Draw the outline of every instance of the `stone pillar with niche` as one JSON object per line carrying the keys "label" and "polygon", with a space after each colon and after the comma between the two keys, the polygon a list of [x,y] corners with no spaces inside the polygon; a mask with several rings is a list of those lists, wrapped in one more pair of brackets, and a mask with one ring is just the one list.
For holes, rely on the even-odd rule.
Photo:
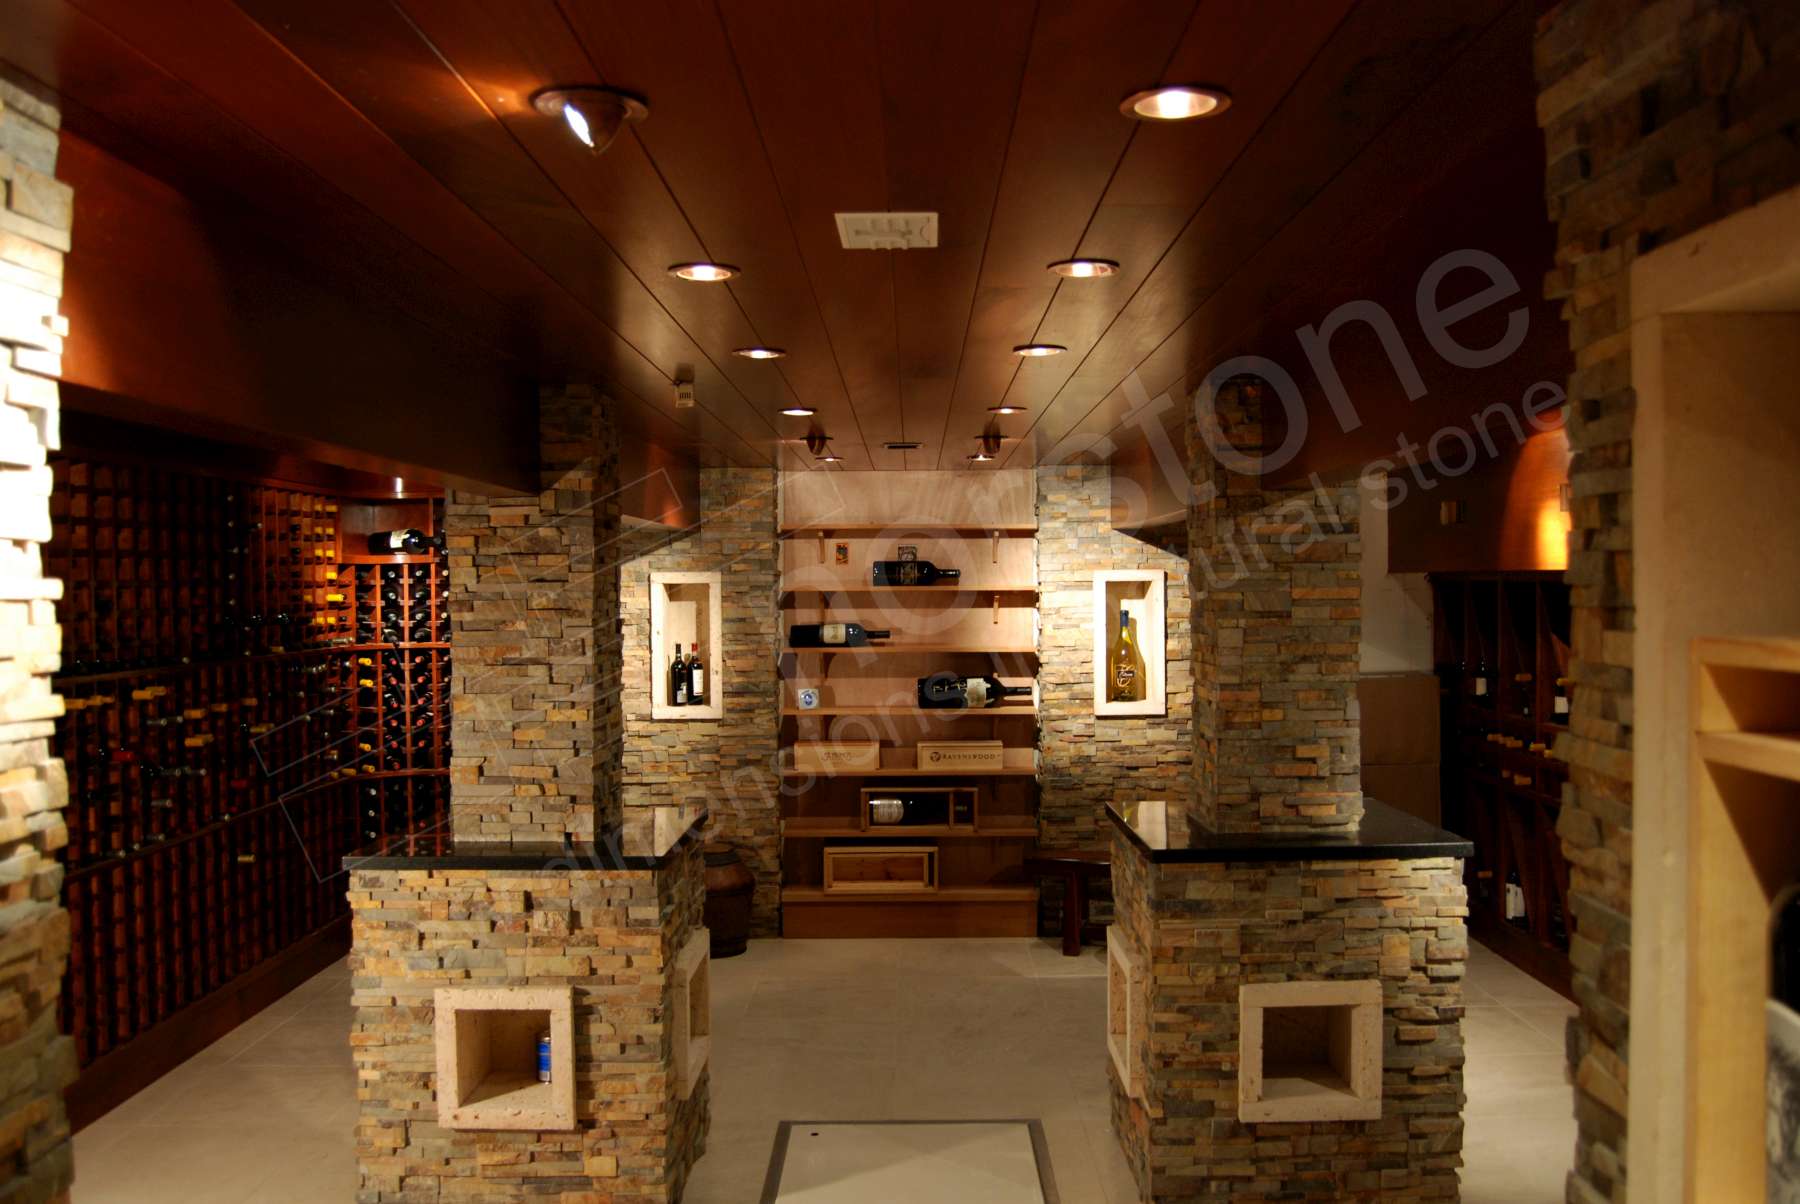
{"label": "stone pillar with niche", "polygon": [[454,492],[447,507],[453,671],[452,829],[347,857],[353,922],[353,1052],[359,1076],[358,1199],[374,1203],[425,1198],[677,1201],[708,1129],[708,956],[700,830],[706,811],[693,805],[620,809],[618,791],[623,727],[619,692],[617,447],[607,401],[588,388],[546,390],[540,404],[542,487],[537,494],[503,497]]}
{"label": "stone pillar with niche", "polygon": [[1228,1193],[1235,1200],[1456,1200],[1462,1131],[1461,981],[1466,955],[1465,841],[1362,795],[1356,686],[1360,632],[1358,502],[1354,480],[1271,485],[1262,382],[1227,381],[1190,426],[1193,502],[1189,520],[1195,706],[1192,798],[1111,806],[1116,923],[1110,934],[1109,1029],[1114,1125],[1146,1201]]}

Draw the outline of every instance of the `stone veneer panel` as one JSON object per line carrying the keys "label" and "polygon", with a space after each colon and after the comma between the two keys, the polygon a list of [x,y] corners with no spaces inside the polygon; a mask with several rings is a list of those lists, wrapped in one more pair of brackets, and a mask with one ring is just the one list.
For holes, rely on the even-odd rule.
{"label": "stone veneer panel", "polygon": [[1576,365],[1568,384],[1573,526],[1568,574],[1574,604],[1571,727],[1555,751],[1572,765],[1558,827],[1571,867],[1571,957],[1580,1016],[1570,1021],[1568,1043],[1579,1135],[1568,1198],[1580,1204],[1625,1200],[1627,1049],[1630,978],[1632,672],[1631,445],[1635,398],[1631,385],[1629,269],[1635,256],[1800,183],[1800,151],[1792,132],[1800,113],[1800,8],[1781,0],[1663,0],[1642,4],[1565,0],[1540,19],[1535,55],[1540,92],[1537,115],[1546,139],[1548,208],[1559,230],[1555,265],[1546,282],[1547,296],[1563,299]]}
{"label": "stone veneer panel", "polygon": [[[673,533],[649,528],[628,533],[622,544],[623,716],[623,798],[626,806],[700,803],[710,808],[709,840],[733,846],[758,879],[753,900],[752,936],[779,934],[780,842],[779,779],[777,775],[778,685],[776,676],[778,563],[776,475],[771,469],[709,468],[700,471],[700,524]],[[650,663],[649,574],[653,571],[717,571],[723,576],[722,633],[723,719],[658,721],[651,717],[651,690],[662,688],[665,665]]]}
{"label": "stone veneer panel", "polygon": [[452,490],[446,504],[452,632],[452,828],[457,840],[501,843],[588,839],[617,822],[622,723],[619,712],[618,447],[609,402],[584,385],[544,390],[538,401],[542,490],[535,495],[495,496]]}
{"label": "stone veneer panel", "polygon": [[[709,1118],[709,1078],[704,1074],[690,1098],[678,1097],[670,1021],[676,957],[701,922],[704,894],[699,841],[690,840],[659,870],[364,870],[351,873],[353,1027],[351,1041],[358,1078],[358,1204],[427,1200],[551,1200],[566,1204],[678,1201],[691,1166],[703,1154]],[[573,987],[577,1129],[566,1132],[448,1130],[437,1123],[434,995],[438,987]]]}
{"label": "stone veneer panel", "polygon": [[[1273,832],[1355,826],[1362,815],[1357,687],[1361,626],[1359,499],[1355,482],[1266,488],[1258,471],[1264,455],[1263,386],[1238,379],[1221,386],[1214,408],[1217,433],[1208,438],[1190,417],[1189,456],[1194,498],[1190,509],[1188,541],[1194,614],[1193,659],[1195,817],[1208,829],[1232,832]],[[1213,450],[1224,449],[1229,466]]]}
{"label": "stone veneer panel", "polygon": [[[1037,470],[1040,633],[1041,749],[1039,844],[1046,848],[1105,848],[1108,837],[1105,803],[1159,798],[1184,806],[1192,787],[1189,772],[1193,750],[1191,624],[1187,560],[1181,551],[1146,541],[1112,527],[1109,471],[1104,466],[1071,465]],[[1093,715],[1093,573],[1103,569],[1161,569],[1164,573],[1168,714],[1160,717],[1104,718]]]}
{"label": "stone veneer panel", "polygon": [[[1466,896],[1459,859],[1153,865],[1117,832],[1113,847],[1117,932],[1145,962],[1147,1037],[1127,1054],[1142,1075],[1143,1100],[1131,1099],[1108,1059],[1114,1126],[1145,1200],[1322,1201],[1456,1201],[1463,1125],[1462,981],[1467,955]],[[1238,1122],[1238,987],[1244,983],[1368,979],[1382,983],[1382,1110],[1378,1121]]]}
{"label": "stone veneer panel", "polygon": [[69,953],[70,919],[60,902],[63,870],[55,854],[66,845],[67,784],[61,760],[50,755],[50,740],[63,704],[50,685],[60,657],[60,632],[53,609],[62,583],[42,577],[41,546],[50,538],[48,449],[59,447],[59,376],[66,321],[58,312],[64,253],[70,248],[72,191],[55,178],[61,112],[47,91],[0,66],[0,178],[5,204],[0,210],[0,453],[0,1201],[34,1204],[67,1201],[74,1168],[63,1091],[77,1075],[73,1044],[57,1030],[57,1006]]}

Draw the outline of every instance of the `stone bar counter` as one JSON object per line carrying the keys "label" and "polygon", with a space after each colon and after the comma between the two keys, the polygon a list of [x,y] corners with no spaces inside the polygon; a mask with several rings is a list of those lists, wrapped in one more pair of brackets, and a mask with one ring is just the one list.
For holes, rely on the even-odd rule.
{"label": "stone bar counter", "polygon": [[[591,842],[477,843],[445,837],[417,838],[345,861],[353,916],[353,1050],[358,1078],[357,1150],[361,1204],[406,1200],[555,1200],[564,1204],[679,1200],[689,1169],[703,1152],[708,1122],[708,939],[703,923],[702,808],[633,808]],[[540,1074],[540,1038],[548,1033],[547,1076]]]}
{"label": "stone bar counter", "polygon": [[1145,1199],[1445,1201],[1457,1200],[1463,1109],[1462,980],[1468,947],[1461,860],[1472,852],[1469,842],[1374,800],[1366,800],[1359,825],[1304,833],[1209,831],[1162,801],[1110,806],[1116,923],[1109,933],[1108,1025],[1114,1125]]}

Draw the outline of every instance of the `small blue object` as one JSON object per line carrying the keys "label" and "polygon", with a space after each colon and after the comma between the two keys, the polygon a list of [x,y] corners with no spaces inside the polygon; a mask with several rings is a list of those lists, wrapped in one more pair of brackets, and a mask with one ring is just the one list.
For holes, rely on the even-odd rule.
{"label": "small blue object", "polygon": [[537,1042],[537,1077],[540,1082],[549,1082],[551,1078],[551,1047],[550,1036],[547,1032],[540,1035]]}

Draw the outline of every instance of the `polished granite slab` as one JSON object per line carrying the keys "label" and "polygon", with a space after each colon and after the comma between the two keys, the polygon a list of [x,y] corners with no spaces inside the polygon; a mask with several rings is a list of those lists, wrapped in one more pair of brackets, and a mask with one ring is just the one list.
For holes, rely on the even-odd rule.
{"label": "polished granite slab", "polygon": [[666,865],[687,841],[699,839],[709,813],[703,805],[630,807],[622,823],[590,842],[499,843],[457,840],[445,831],[398,837],[344,856],[343,867],[346,871],[391,870],[487,869],[521,871],[613,870],[654,870]]}
{"label": "polished granite slab", "polygon": [[1467,858],[1473,854],[1473,842],[1365,795],[1363,819],[1357,829],[1338,832],[1264,834],[1211,832],[1191,821],[1184,812],[1170,813],[1166,802],[1109,803],[1106,811],[1114,824],[1147,859],[1155,863],[1179,863],[1413,859],[1446,857]]}

